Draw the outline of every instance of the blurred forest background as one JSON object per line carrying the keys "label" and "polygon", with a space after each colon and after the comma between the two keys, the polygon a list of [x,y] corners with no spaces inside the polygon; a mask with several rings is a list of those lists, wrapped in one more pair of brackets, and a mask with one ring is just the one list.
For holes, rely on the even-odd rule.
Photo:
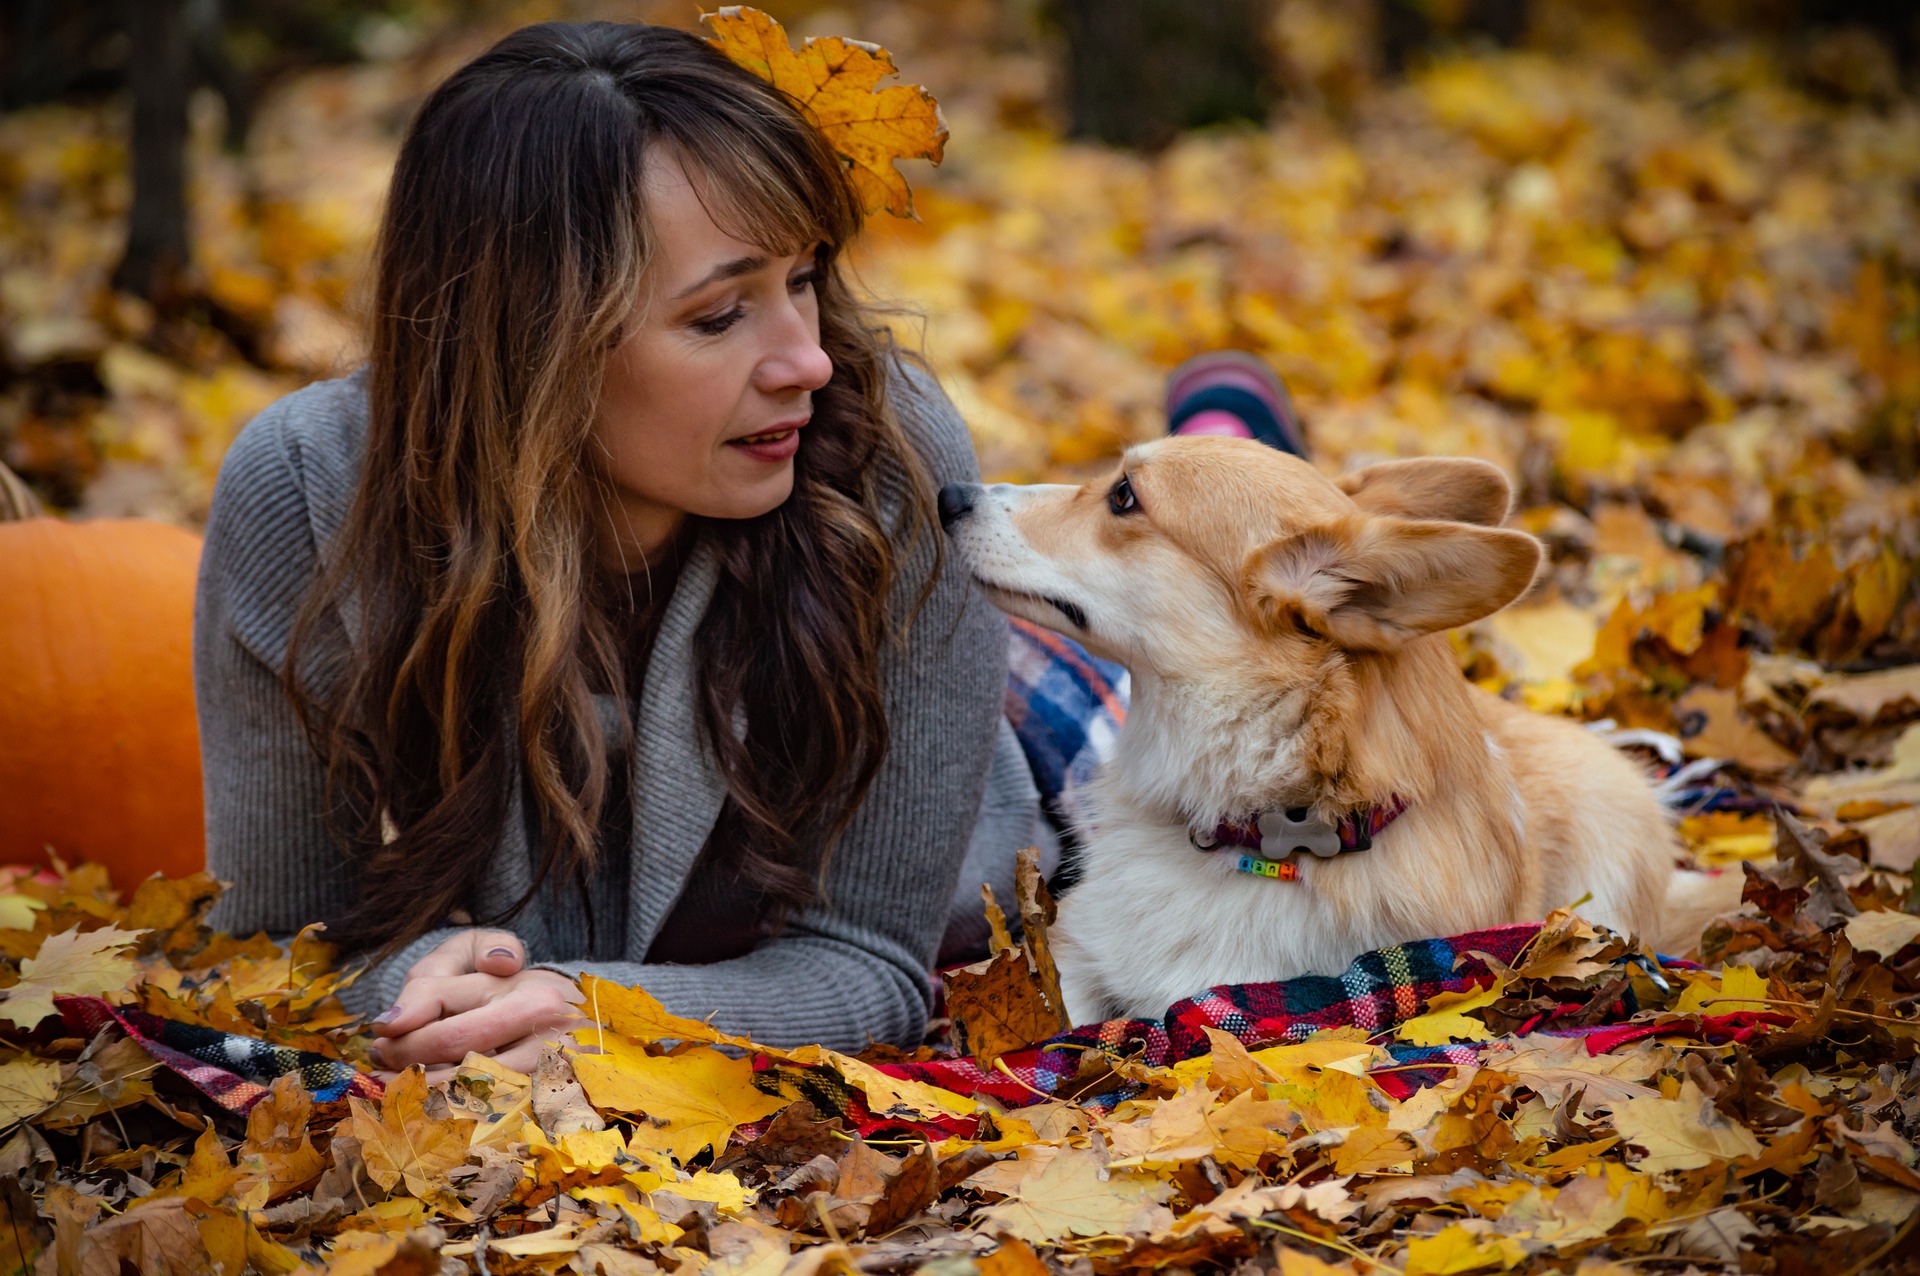
{"label": "blurred forest background", "polygon": [[[902,304],[901,335],[926,348],[973,429],[988,475],[1017,480],[1085,473],[1130,441],[1159,433],[1163,371],[1191,353],[1224,345],[1257,350],[1287,378],[1324,465],[1423,453],[1483,455],[1518,478],[1522,523],[1549,540],[1556,574],[1535,600],[1464,641],[1469,672],[1559,708],[1583,685],[1588,707],[1671,726],[1671,702],[1703,679],[1731,698],[1751,645],[1869,669],[1913,658],[1920,632],[1911,566],[1920,548],[1920,109],[1914,93],[1920,26],[1906,3],[1686,0],[878,0],[832,5],[768,2],[792,32],[877,40],[941,100],[953,134],[941,169],[908,162],[919,220],[876,219],[855,258],[874,295]],[[396,143],[416,103],[440,77],[514,25],[550,18],[612,17],[696,25],[694,5],[660,0],[142,0],[122,5],[15,0],[4,7],[0,165],[0,454],[50,509],[83,517],[137,515],[198,526],[224,449],[249,416],[277,396],[356,363],[365,265]],[[1725,614],[1743,650],[1715,668],[1713,623]],[[1750,731],[1719,750],[1780,762]]]}
{"label": "blurred forest background", "polygon": [[[1473,452],[1522,475],[1530,499],[1590,507],[1594,490],[1651,479],[1656,511],[1722,540],[1768,516],[1761,490],[1735,482],[1741,461],[1791,468],[1808,446],[1849,456],[1867,475],[1912,478],[1920,387],[1914,10],[1908,4],[1596,0],[869,0],[852,4],[768,3],[795,34],[849,34],[880,42],[942,101],[953,135],[943,169],[909,163],[921,221],[875,225],[860,258],[874,292],[921,312],[902,332],[926,345],[978,434],[987,469],[1009,478],[1076,469],[1157,430],[1160,372],[1191,352],[1225,344],[1259,350],[1288,378],[1330,463],[1408,452]],[[0,455],[54,509],[199,522],[222,451],[249,414],[282,393],[356,362],[364,267],[397,137],[426,89],[505,30],[544,18],[614,17],[695,25],[693,4],[647,0],[11,0],[0,17]],[[1675,450],[1717,452],[1728,466],[1693,491],[1656,481]]]}

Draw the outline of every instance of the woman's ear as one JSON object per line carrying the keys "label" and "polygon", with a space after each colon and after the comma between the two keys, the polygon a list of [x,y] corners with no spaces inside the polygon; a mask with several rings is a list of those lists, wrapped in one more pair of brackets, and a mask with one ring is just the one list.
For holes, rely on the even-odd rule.
{"label": "woman's ear", "polygon": [[1528,591],[1543,558],[1539,542],[1528,533],[1450,522],[1359,516],[1278,539],[1252,551],[1243,570],[1243,582],[1256,613],[1272,626],[1291,620],[1345,648],[1368,651],[1390,650],[1412,638],[1465,624],[1500,610]]}
{"label": "woman's ear", "polygon": [[1363,468],[1338,479],[1336,484],[1367,513],[1403,518],[1445,520],[1499,527],[1509,514],[1513,490],[1503,471],[1486,461],[1469,458],[1418,458],[1384,462]]}

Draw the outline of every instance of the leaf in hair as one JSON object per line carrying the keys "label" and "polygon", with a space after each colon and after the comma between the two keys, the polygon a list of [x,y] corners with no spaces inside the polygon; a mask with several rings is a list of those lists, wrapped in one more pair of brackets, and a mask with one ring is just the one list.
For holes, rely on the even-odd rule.
{"label": "leaf in hair", "polygon": [[938,165],[948,133],[935,98],[919,85],[877,87],[880,80],[899,74],[888,51],[878,45],[836,37],[809,37],[794,51],[781,24],[760,9],[729,5],[702,17],[713,32],[712,41],[735,63],[756,74],[793,98],[849,165],[852,184],[865,212],[884,210],[901,217],[914,217],[909,186],[894,164],[900,158],[924,158]]}

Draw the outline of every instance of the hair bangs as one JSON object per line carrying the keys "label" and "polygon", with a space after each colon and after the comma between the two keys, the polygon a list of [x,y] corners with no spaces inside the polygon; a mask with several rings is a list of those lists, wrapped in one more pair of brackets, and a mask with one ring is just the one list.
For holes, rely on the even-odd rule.
{"label": "hair bangs", "polygon": [[704,208],[724,232],[776,256],[793,255],[818,242],[830,258],[859,232],[862,217],[840,161],[813,129],[761,128],[743,137],[722,120],[682,119],[673,141]]}

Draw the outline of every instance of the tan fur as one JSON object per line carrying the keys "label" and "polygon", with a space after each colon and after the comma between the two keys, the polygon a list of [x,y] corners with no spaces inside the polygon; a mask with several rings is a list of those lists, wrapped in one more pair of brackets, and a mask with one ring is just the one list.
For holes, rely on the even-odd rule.
{"label": "tan fur", "polygon": [[[1250,890],[1248,908],[1262,907],[1295,890],[1337,936],[1412,940],[1540,917],[1591,892],[1585,915],[1660,942],[1669,938],[1662,913],[1679,846],[1647,778],[1633,761],[1576,723],[1531,713],[1479,690],[1461,677],[1443,630],[1501,609],[1528,590],[1541,556],[1533,537],[1494,526],[1511,499],[1504,477],[1482,462],[1397,462],[1334,483],[1302,460],[1240,439],[1168,439],[1131,450],[1114,473],[1078,488],[983,489],[982,510],[952,531],[977,579],[1003,608],[1059,629],[1134,673],[1134,703],[1088,851],[1089,872],[1141,872],[1143,889]],[[1371,851],[1305,865],[1300,883],[1205,879],[1184,832],[1215,817],[1306,804],[1325,819],[1397,797],[1411,804]],[[1069,895],[1063,920],[1069,939],[1140,918],[1073,916],[1076,895],[1088,896],[1079,912],[1126,910],[1111,884]],[[1164,871],[1135,847],[1140,827],[1166,827]],[[1084,1013],[1137,1008],[1115,983],[1106,999],[1083,998]],[[1109,508],[1109,492],[1124,474],[1139,506],[1123,516]],[[1345,940],[1325,939],[1313,960],[1326,963]],[[1093,964],[1126,961],[1124,945]],[[1085,611],[1082,628],[1057,603]],[[1116,841],[1108,870],[1102,841]]]}

